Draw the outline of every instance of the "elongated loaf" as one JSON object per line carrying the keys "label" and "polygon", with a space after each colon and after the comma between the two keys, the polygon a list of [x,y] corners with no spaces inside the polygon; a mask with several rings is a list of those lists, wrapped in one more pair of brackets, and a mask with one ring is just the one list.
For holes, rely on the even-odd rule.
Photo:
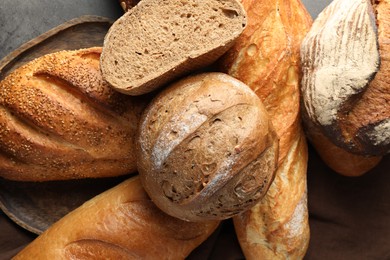
{"label": "elongated loaf", "polygon": [[210,64],[227,51],[234,41],[242,32],[246,25],[246,14],[238,0],[187,0],[183,1],[169,0],[143,0],[127,12],[113,24],[105,38],[101,60],[101,67],[104,78],[116,89],[121,92],[132,95],[139,95],[149,92],[190,71],[202,68]]}
{"label": "elongated loaf", "polygon": [[143,102],[119,93],[115,91],[103,80],[99,69],[100,47],[72,51],[63,51],[47,55],[37,59],[17,69],[3,80],[0,84],[0,176],[9,179],[31,181],[40,181],[113,176],[127,174],[136,170],[136,160],[134,150],[134,141],[140,115],[144,106]]}
{"label": "elongated loaf", "polygon": [[311,18],[299,0],[283,1],[265,0],[261,1],[246,0],[242,1],[247,12],[248,20],[247,28],[221,62],[222,68],[231,75],[241,80],[252,88],[264,103],[280,140],[278,169],[274,181],[264,198],[250,210],[234,218],[234,223],[238,239],[246,259],[303,259],[309,242],[309,232],[307,202],[306,174],[308,157],[306,140],[301,128],[300,115],[300,95],[299,91],[300,75],[300,69],[299,50],[301,42],[310,27],[312,22]]}
{"label": "elongated loaf", "polygon": [[137,148],[138,168],[144,187],[156,205],[169,214],[188,221],[220,220],[229,218],[251,207],[265,195],[274,178],[278,156],[278,139],[267,112],[260,100],[250,88],[238,80],[224,73],[211,72],[191,76],[174,83],[158,94],[145,110],[140,122],[139,138],[137,140]]}
{"label": "elongated loaf", "polygon": [[[390,151],[390,28],[390,1],[386,0],[373,1],[367,0],[352,1],[344,0],[335,0],[320,14],[302,44],[303,77],[302,82],[303,114],[308,136],[312,141],[320,155],[332,169],[344,175],[360,175],[374,167],[381,157]],[[360,161],[352,167],[340,167],[345,161]]]}
{"label": "elongated loaf", "polygon": [[184,259],[215,230],[219,222],[209,222],[195,223],[187,222],[168,216],[157,208],[151,201],[143,189],[138,177],[134,177],[93,198],[61,219],[38,237],[18,254],[14,259],[142,259]]}

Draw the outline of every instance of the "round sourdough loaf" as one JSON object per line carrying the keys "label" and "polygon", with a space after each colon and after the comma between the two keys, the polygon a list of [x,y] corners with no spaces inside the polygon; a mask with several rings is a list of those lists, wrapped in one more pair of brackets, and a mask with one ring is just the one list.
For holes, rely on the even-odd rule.
{"label": "round sourdough loaf", "polygon": [[219,73],[203,73],[180,80],[161,92],[147,107],[141,119],[137,144],[138,169],[144,186],[152,200],[165,212],[180,219],[191,221],[198,221],[229,218],[251,207],[263,197],[273,180],[278,158],[278,139],[265,109],[260,100],[248,86],[227,74]]}
{"label": "round sourdough loaf", "polygon": [[136,161],[134,145],[135,135],[144,103],[135,99],[112,90],[102,78],[99,68],[99,63],[101,47],[72,51],[65,51],[49,54],[36,59],[17,69],[0,82],[0,177],[16,180],[33,181],[59,180],[92,177],[104,177],[121,175],[136,171]]}

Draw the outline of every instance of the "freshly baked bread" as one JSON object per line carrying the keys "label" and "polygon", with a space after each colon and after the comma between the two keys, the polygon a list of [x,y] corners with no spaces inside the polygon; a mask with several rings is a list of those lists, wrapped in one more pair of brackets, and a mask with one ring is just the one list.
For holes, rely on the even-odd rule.
{"label": "freshly baked bread", "polygon": [[301,128],[300,117],[300,95],[299,91],[300,75],[300,55],[299,50],[301,42],[311,25],[312,19],[302,4],[299,0],[282,1],[265,0],[261,1],[246,0],[242,2],[247,13],[248,26],[232,48],[221,61],[222,69],[250,86],[262,100],[269,114],[280,140],[279,147],[279,162],[274,181],[263,199],[251,209],[233,218],[238,239],[246,259],[303,259],[309,242],[309,228],[308,221],[306,175],[308,157],[306,140]]}
{"label": "freshly baked bread", "polygon": [[[302,43],[302,53],[303,75],[302,84],[303,112],[309,138],[317,145],[331,147],[327,149],[317,149],[322,158],[328,158],[329,166],[344,175],[360,175],[374,166],[373,161],[379,162],[380,157],[390,152],[390,52],[390,0],[373,1],[374,5],[368,0],[351,1],[345,0],[335,0],[319,15],[310,31]],[[344,169],[335,168],[335,164],[340,164],[340,157],[328,153],[337,149],[347,158],[359,158],[361,167],[348,168]],[[329,144],[322,144],[324,139],[330,140]],[[335,146],[340,148],[331,148]]]}
{"label": "freshly baked bread", "polygon": [[[381,161],[382,157],[380,156],[366,156],[354,154],[347,151],[335,145],[323,134],[313,126],[307,127],[311,131],[307,131],[307,135],[321,158],[332,170],[345,176],[355,177],[360,176],[372,169]],[[307,126],[310,120],[307,120]]]}
{"label": "freshly baked bread", "polygon": [[129,10],[135,6],[139,1],[140,0],[119,0],[119,2],[122,8],[125,12]]}
{"label": "freshly baked bread", "polygon": [[141,118],[137,148],[138,169],[145,189],[157,206],[170,215],[189,221],[219,220],[228,218],[250,208],[264,196],[273,180],[277,162],[278,141],[267,113],[260,100],[248,86],[226,74],[220,73],[203,73],[180,80],[161,92],[149,105]]}
{"label": "freshly baked bread", "polygon": [[105,37],[103,51],[101,59],[101,68],[104,78],[118,91],[132,95],[139,95],[149,92],[190,71],[201,68],[212,63],[225,52],[242,32],[246,25],[246,14],[238,0],[187,0],[183,1],[167,0],[143,0],[114,23]]}
{"label": "freshly baked bread", "polygon": [[93,198],[58,221],[15,256],[14,260],[25,259],[184,259],[216,229],[219,223],[218,221],[197,223],[186,222],[167,215],[159,210],[151,201],[143,189],[138,177],[134,177]]}
{"label": "freshly baked bread", "polygon": [[140,101],[114,91],[102,78],[99,68],[99,60],[101,52],[101,47],[72,51],[63,51],[46,55],[28,63],[17,69],[5,78],[0,84],[0,176],[8,179],[28,181],[40,181],[113,176],[127,174],[136,170],[136,163],[134,141],[139,119],[145,102]]}

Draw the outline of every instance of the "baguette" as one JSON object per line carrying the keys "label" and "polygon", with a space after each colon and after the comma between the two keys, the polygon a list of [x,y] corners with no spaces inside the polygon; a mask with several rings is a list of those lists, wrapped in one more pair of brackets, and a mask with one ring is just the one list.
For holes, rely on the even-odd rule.
{"label": "baguette", "polygon": [[222,69],[250,86],[264,103],[280,140],[279,145],[279,162],[274,181],[264,198],[251,209],[233,218],[238,239],[246,259],[303,259],[308,246],[310,233],[308,222],[306,174],[308,156],[306,140],[301,128],[300,115],[300,95],[299,91],[300,73],[299,49],[302,40],[312,24],[312,19],[302,4],[299,0],[284,1],[262,0],[264,1],[242,0],[243,4],[248,16],[248,25],[236,43],[220,62]]}
{"label": "baguette", "polygon": [[246,25],[246,14],[240,3],[236,0],[188,0],[184,1],[166,0],[142,0],[133,8],[128,11],[113,24],[105,37],[101,62],[101,68],[104,78],[118,91],[131,95],[140,95],[150,92],[179,77],[191,71],[203,68],[212,63],[228,50],[235,40],[242,32]]}
{"label": "baguette", "polygon": [[34,60],[15,70],[0,83],[0,176],[8,179],[24,181],[41,181],[104,177],[123,175],[136,171],[136,162],[134,144],[139,118],[146,103],[140,99],[135,99],[114,91],[102,78],[99,68],[100,47],[72,51],[63,51],[49,54]]}
{"label": "baguette", "polygon": [[[302,44],[302,53],[303,75],[302,83],[303,115],[307,134],[321,157],[333,170],[347,176],[359,176],[373,168],[390,150],[390,45],[390,0],[373,1],[367,0],[352,1],[344,0],[335,0],[321,12]],[[346,162],[360,161],[352,167],[341,166]]]}
{"label": "baguette", "polygon": [[169,216],[159,210],[151,201],[143,189],[138,177],[136,176],[125,181],[113,188],[93,198],[65,216],[49,228],[15,256],[13,260],[32,259],[184,259],[212,233],[218,227],[219,221],[197,223],[185,222]]}
{"label": "baguette", "polygon": [[221,220],[229,218],[251,207],[264,196],[273,181],[277,163],[278,140],[267,112],[259,99],[250,88],[238,80],[224,73],[210,72],[187,77],[169,86],[154,99],[145,110],[140,122],[139,138],[137,140],[137,150],[138,168],[144,187],[155,204],[170,215],[189,221]]}

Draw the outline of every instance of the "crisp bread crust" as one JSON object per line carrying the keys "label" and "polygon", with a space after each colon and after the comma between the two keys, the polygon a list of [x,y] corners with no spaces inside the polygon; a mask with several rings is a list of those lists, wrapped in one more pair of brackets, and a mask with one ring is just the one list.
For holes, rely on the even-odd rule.
{"label": "crisp bread crust", "polygon": [[189,221],[200,221],[229,218],[248,209],[261,199],[267,191],[273,180],[277,162],[278,140],[267,113],[257,96],[243,83],[223,73],[206,73],[183,79],[164,90],[151,103],[145,111],[141,121],[137,148],[138,168],[144,187],[156,205],[171,215]]}
{"label": "crisp bread crust", "polygon": [[39,181],[72,179],[92,177],[103,177],[123,175],[136,170],[136,165],[134,147],[134,139],[142,109],[144,105],[142,101],[116,92],[102,78],[99,68],[99,62],[101,47],[73,51],[62,51],[46,55],[36,59],[17,69],[4,79],[0,84],[0,172],[2,177],[15,180]]}

